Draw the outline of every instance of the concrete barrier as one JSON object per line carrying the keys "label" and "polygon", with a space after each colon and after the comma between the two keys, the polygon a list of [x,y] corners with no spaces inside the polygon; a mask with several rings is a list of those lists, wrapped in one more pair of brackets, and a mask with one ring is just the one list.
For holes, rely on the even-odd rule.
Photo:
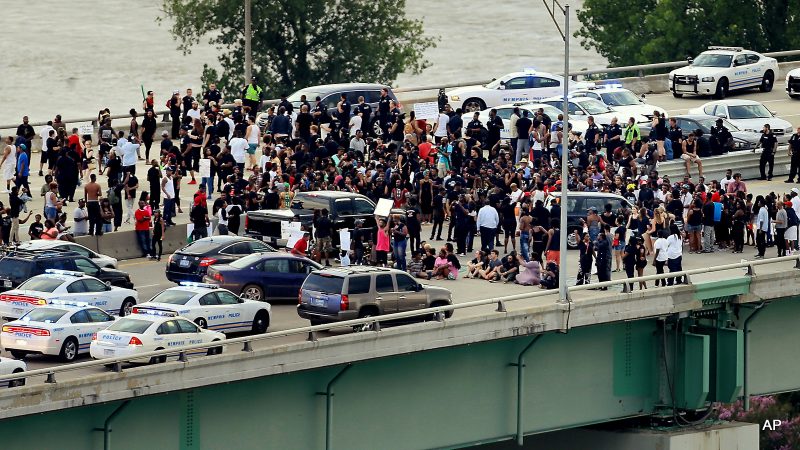
{"label": "concrete barrier", "polygon": [[[132,230],[106,233],[101,236],[82,236],[75,239],[76,242],[102,254],[121,260],[132,259],[142,257],[142,252],[137,242],[136,232]],[[186,224],[180,224],[176,226],[167,228],[163,242],[163,251],[164,255],[168,255],[187,244]]]}
{"label": "concrete barrier", "polygon": [[[761,152],[760,148],[755,154],[749,151],[729,153],[725,155],[702,158],[703,172],[706,181],[723,179],[727,169],[731,169],[734,173],[740,172],[744,180],[756,179],[760,177],[759,162]],[[658,171],[660,175],[669,175],[671,180],[682,180],[685,170],[683,160],[674,160],[659,164]],[[790,157],[785,149],[779,149],[775,156],[774,178],[786,176],[789,172]],[[697,180],[697,167],[693,163],[690,168],[693,175],[693,180]]]}

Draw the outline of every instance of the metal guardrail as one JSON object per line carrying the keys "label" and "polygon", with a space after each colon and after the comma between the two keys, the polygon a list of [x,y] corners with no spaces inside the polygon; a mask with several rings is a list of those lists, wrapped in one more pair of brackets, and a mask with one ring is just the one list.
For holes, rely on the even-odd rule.
{"label": "metal guardrail", "polygon": [[[423,316],[432,316],[437,321],[445,321],[446,312],[481,306],[497,304],[496,312],[507,313],[505,304],[509,302],[536,298],[558,294],[558,290],[543,290],[432,308],[345,321],[329,324],[311,326],[221,340],[211,343],[197,344],[143,353],[125,357],[112,358],[75,363],[0,376],[0,382],[4,381],[25,379],[38,376],[46,376],[46,383],[56,383],[56,374],[87,368],[97,368],[103,366],[113,366],[113,370],[118,373],[123,372],[122,364],[132,361],[164,356],[178,356],[180,361],[186,362],[190,351],[242,344],[242,351],[253,352],[252,342],[295,335],[308,335],[308,341],[317,341],[316,333],[337,328],[360,326],[371,326],[373,332],[380,332],[380,323]],[[755,266],[795,261],[795,269],[800,269],[800,254],[791,256],[771,258],[653,275],[568,287],[568,293],[622,285],[624,294],[628,292],[629,284],[648,281],[685,277],[685,284],[691,285],[691,276],[725,270],[748,269],[747,276],[755,276]]]}
{"label": "metal guardrail", "polygon": [[[579,76],[586,76],[606,73],[607,74],[630,72],[637,72],[639,77],[643,76],[644,71],[679,67],[687,65],[687,61],[674,61],[649,64],[574,71],[570,72],[570,76],[575,79]],[[412,92],[453,88],[457,87],[477,85],[489,83],[492,80],[478,80],[474,81],[462,82],[447,84],[427,85],[393,89],[396,93]],[[800,50],[790,50],[784,51],[764,53],[765,56],[774,57],[779,57],[796,56],[800,55]],[[89,117],[65,120],[63,121],[68,124],[83,123],[89,122],[96,123],[97,117]],[[129,114],[110,115],[110,119],[114,120],[131,118]],[[169,110],[160,110],[155,113],[156,117],[169,115]],[[0,125],[0,130],[7,129],[16,129],[18,124],[13,125]],[[33,127],[46,125],[47,121],[30,122]],[[269,99],[264,101],[265,104],[279,103],[280,99]],[[224,108],[232,108],[232,104],[223,105]]]}

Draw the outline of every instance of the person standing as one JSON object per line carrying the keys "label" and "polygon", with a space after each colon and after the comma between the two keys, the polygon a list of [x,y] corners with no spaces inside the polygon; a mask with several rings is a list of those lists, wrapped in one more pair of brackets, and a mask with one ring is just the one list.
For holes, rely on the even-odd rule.
{"label": "person standing", "polygon": [[[654,243],[654,248],[653,265],[656,269],[656,274],[664,274],[664,267],[667,262],[667,241],[665,237],[667,230],[658,230],[657,240]],[[662,279],[661,280],[657,279],[655,282],[655,286],[666,286],[666,280]]]}
{"label": "person standing", "polygon": [[179,91],[174,91],[172,96],[167,102],[166,106],[170,109],[171,123],[171,137],[173,140],[179,138],[179,131],[181,127],[181,101]]}
{"label": "person standing", "polygon": [[159,163],[155,158],[151,162],[151,166],[147,172],[146,177],[149,187],[150,199],[149,203],[152,211],[159,209],[161,197],[161,182],[162,176]]}
{"label": "person standing", "polygon": [[522,117],[516,121],[517,135],[518,135],[517,144],[514,162],[516,165],[523,157],[528,158],[530,151],[530,141],[529,137],[533,123],[531,119],[528,118],[529,114],[528,110],[522,110]]}
{"label": "person standing", "polygon": [[164,214],[163,218],[166,226],[174,226],[175,224],[172,219],[175,215],[175,190],[173,176],[173,168],[168,166],[165,170],[164,176],[161,178],[159,191],[163,194],[164,202]]}
{"label": "person standing", "polygon": [[[682,243],[683,241],[680,230],[677,225],[673,223],[670,226],[670,234],[667,239],[666,246],[667,265],[669,269],[670,273],[682,271]],[[667,284],[670,286],[683,283],[683,277],[672,277],[667,279]]]}
{"label": "person standing", "polygon": [[17,163],[17,150],[14,145],[14,138],[11,136],[7,136],[6,141],[6,145],[4,148],[2,158],[0,161],[0,169],[2,169],[3,176],[6,182],[6,192],[9,192],[11,188],[11,181],[15,178]]}
{"label": "person standing", "polygon": [[[150,259],[154,259],[160,262],[163,251],[163,239],[165,232],[165,224],[160,210],[157,209],[153,211],[153,225],[151,243],[151,248]],[[157,247],[159,251],[155,251]]]}
{"label": "person standing", "polygon": [[394,244],[393,249],[393,257],[395,268],[405,271],[406,269],[406,254],[408,239],[408,229],[402,216],[393,218],[392,236]]}
{"label": "person standing", "polygon": [[518,130],[516,124],[519,119],[521,115],[520,108],[515,106],[512,111],[512,113],[509,118],[509,128],[510,144],[510,148],[516,153],[517,146],[519,135]]}
{"label": "person standing", "polygon": [[789,178],[784,182],[789,183],[793,183],[796,175],[798,178],[798,183],[800,183],[800,127],[798,127],[795,133],[790,138],[788,142],[789,146],[789,153],[791,160]]}
{"label": "person standing", "polygon": [[19,187],[24,187],[29,193],[31,190],[28,181],[30,169],[29,158],[25,144],[21,144],[17,149],[16,176],[15,184]]}
{"label": "person standing", "polygon": [[100,200],[102,193],[102,189],[99,183],[97,183],[96,174],[90,174],[90,182],[84,186],[84,198],[86,202],[89,223],[88,234],[99,236],[103,234],[103,227],[104,221],[102,217],[100,206]]}
{"label": "person standing", "polygon": [[756,229],[756,245],[759,252],[754,256],[757,258],[762,258],[765,256],[766,246],[766,237],[770,230],[770,224],[769,211],[766,202],[763,197],[759,195],[755,200],[754,209],[758,208],[757,216],[754,225]]}
{"label": "person standing", "polygon": [[579,257],[579,270],[576,281],[576,285],[589,284],[591,276],[591,270],[595,249],[588,233],[582,233],[575,229],[575,238],[578,243]]}
{"label": "person standing", "polygon": [[257,79],[255,76],[251,78],[251,82],[243,89],[242,98],[242,102],[245,107],[249,107],[251,114],[255,115],[261,108],[261,103],[263,99],[263,91],[261,87],[257,85]]}
{"label": "person standing", "polygon": [[[777,140],[771,130],[769,124],[765,124],[762,130],[762,135],[759,141],[762,150],[759,162],[760,180],[767,180],[771,181],[773,177],[773,171],[775,154],[777,147]],[[767,173],[766,169],[767,164],[769,168]],[[756,152],[754,148],[752,152]]]}
{"label": "person standing", "polygon": [[89,215],[86,209],[86,201],[83,199],[79,199],[77,207],[73,213],[73,218],[74,222],[73,231],[74,236],[84,236],[89,234]]}
{"label": "person standing", "polygon": [[[486,125],[488,132],[486,147],[490,149],[490,154],[496,143],[500,142],[501,132],[505,126],[502,119],[497,114],[497,109],[491,109],[489,113],[489,119]],[[497,155],[490,155],[491,159]]]}
{"label": "person standing", "polygon": [[192,241],[208,237],[208,227],[210,223],[208,215],[208,210],[205,202],[199,195],[194,197],[193,205],[190,211],[190,219],[194,226],[192,234]]}
{"label": "person standing", "polygon": [[496,231],[499,225],[499,215],[496,209],[491,203],[488,203],[478,210],[477,221],[477,226],[480,232],[481,240],[481,249],[488,254],[492,250],[494,249]]}
{"label": "person standing", "polygon": [[44,166],[48,161],[48,147],[47,142],[50,137],[50,131],[56,132],[52,125],[53,121],[48,121],[48,123],[40,129],[39,135],[41,139],[41,155],[40,163],[39,176],[43,176],[43,170]]}
{"label": "person standing", "polygon": [[147,257],[151,252],[150,236],[151,216],[145,201],[139,201],[139,207],[135,213],[135,229],[139,246],[142,251],[143,257]]}
{"label": "person standing", "polygon": [[329,211],[326,209],[322,209],[321,214],[314,222],[314,228],[316,231],[316,245],[319,252],[320,262],[324,256],[326,266],[330,266],[329,258],[332,251],[332,241],[333,225],[329,217]]}
{"label": "person standing", "polygon": [[[596,261],[598,281],[603,282],[611,280],[611,269],[612,261],[611,242],[607,239],[608,226],[602,228],[598,235],[595,248],[596,254]],[[601,287],[600,290],[607,290],[607,287]]]}
{"label": "person standing", "polygon": [[157,130],[157,124],[154,111],[148,110],[143,118],[141,126],[142,130],[141,135],[141,139],[145,146],[145,159],[149,160],[150,151],[153,143],[155,134]]}
{"label": "person standing", "polygon": [[786,256],[787,245],[785,236],[788,225],[788,218],[784,203],[781,201],[776,201],[775,205],[777,209],[773,222],[775,226],[775,237],[774,241],[777,248],[777,256],[779,257]]}

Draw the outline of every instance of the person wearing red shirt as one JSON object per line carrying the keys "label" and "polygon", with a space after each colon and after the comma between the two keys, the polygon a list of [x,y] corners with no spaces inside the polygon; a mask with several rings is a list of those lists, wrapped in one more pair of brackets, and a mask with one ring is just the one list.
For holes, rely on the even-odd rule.
{"label": "person wearing red shirt", "polygon": [[300,240],[298,240],[290,251],[291,254],[300,257],[305,257],[307,253],[308,246],[308,242],[311,237],[307,231]]}
{"label": "person wearing red shirt", "polygon": [[427,139],[425,135],[421,136],[422,142],[418,145],[419,151],[419,158],[426,160],[432,163],[431,153],[432,145]]}
{"label": "person wearing red shirt", "polygon": [[80,137],[78,134],[78,128],[72,128],[72,134],[68,138],[68,147],[74,149],[78,155],[79,158],[82,158],[83,152],[83,148]]}
{"label": "person wearing red shirt", "polygon": [[144,201],[139,201],[139,209],[137,209],[134,215],[135,219],[135,229],[139,246],[143,253],[143,257],[147,257],[151,253],[150,234],[151,213],[147,210],[147,203]]}

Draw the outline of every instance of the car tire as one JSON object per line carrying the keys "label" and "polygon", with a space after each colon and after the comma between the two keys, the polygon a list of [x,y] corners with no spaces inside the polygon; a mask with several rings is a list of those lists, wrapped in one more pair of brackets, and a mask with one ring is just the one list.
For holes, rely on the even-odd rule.
{"label": "car tire", "polygon": [[[166,362],[166,355],[161,355],[163,356],[154,356],[150,358],[149,363],[150,364],[157,364]],[[163,350],[165,349],[160,347],[153,350],[156,351]]]}
{"label": "car tire", "polygon": [[682,98],[684,95],[685,94],[673,92],[672,94],[674,98]]}
{"label": "car tire", "polygon": [[[442,301],[435,301],[431,303],[431,308],[444,306],[448,306],[449,304],[448,302]],[[453,314],[453,310],[449,310],[444,313],[447,319],[451,318]],[[433,313],[429,318],[429,320],[434,321],[438,320],[437,319],[436,317],[437,313]]]}
{"label": "car tire", "polygon": [[486,109],[486,104],[482,99],[473,97],[468,99],[463,103],[462,108],[463,113],[469,113],[481,111]]}
{"label": "car tire", "polygon": [[381,127],[380,121],[378,118],[374,118],[376,119],[373,119],[370,128],[369,126],[369,131],[371,136],[376,138],[381,136],[383,135],[383,131]]}
{"label": "car tire", "polygon": [[137,304],[136,303],[135,299],[129,297],[124,300],[121,306],[119,311],[120,317],[122,317],[130,315],[132,311],[133,306]]}
{"label": "car tire", "polygon": [[800,94],[789,94],[789,97],[793,99],[798,99],[800,98]]}
{"label": "car tire", "polygon": [[[358,318],[367,318],[377,316],[379,315],[378,311],[373,308],[370,307],[362,309],[359,313]],[[353,325],[353,332],[375,331],[375,322],[369,322],[371,323],[360,325]]]}
{"label": "car tire", "polygon": [[[217,347],[212,347],[208,348],[207,352],[207,356],[211,356],[221,354],[223,350],[221,346]],[[219,342],[218,338],[215,340],[211,342]]]}
{"label": "car tire", "polygon": [[201,317],[194,320],[194,323],[199,327],[203,329],[207,329],[208,325],[208,324],[206,319]]}
{"label": "car tire", "polygon": [[60,359],[65,362],[73,362],[77,358],[79,345],[77,340],[73,337],[70,337],[65,340],[59,353]]}
{"label": "car tire", "polygon": [[[21,378],[17,379],[9,380],[8,384],[8,388],[19,387],[24,386],[26,382],[26,378]],[[19,369],[15,369],[12,373],[14,374],[23,372],[23,370],[18,368]]]}
{"label": "car tire", "polygon": [[774,74],[771,70],[767,71],[762,79],[762,82],[758,89],[762,92],[768,92],[772,91],[774,84]]}
{"label": "car tire", "polygon": [[728,94],[729,86],[727,78],[721,78],[718,83],[713,98],[720,100],[725,99]]}
{"label": "car tire", "polygon": [[256,313],[254,318],[252,326],[252,330],[253,334],[263,334],[267,332],[269,325],[269,315],[266,310],[261,310]]}
{"label": "car tire", "polygon": [[26,351],[18,350],[8,350],[15,359],[20,360],[24,359],[27,355],[28,354]]}
{"label": "car tire", "polygon": [[263,288],[255,284],[249,284],[244,286],[241,292],[241,296],[246,299],[260,301],[265,301],[265,294]]}

